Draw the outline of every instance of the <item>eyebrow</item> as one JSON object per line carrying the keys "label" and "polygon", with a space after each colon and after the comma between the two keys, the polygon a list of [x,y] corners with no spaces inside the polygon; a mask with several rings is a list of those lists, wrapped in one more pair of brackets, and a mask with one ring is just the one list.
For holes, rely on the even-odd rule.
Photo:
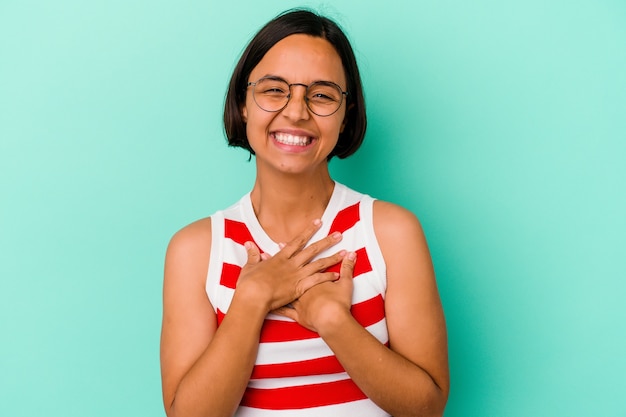
{"label": "eyebrow", "polygon": [[[270,79],[278,81],[282,81],[288,84],[305,84],[303,83],[291,83],[284,78],[280,76],[272,74],[267,74],[262,76],[255,81],[257,81],[261,79]],[[330,83],[339,86],[343,91],[343,87],[337,82],[329,80],[317,79],[319,80],[314,80],[310,83],[306,85],[310,85],[314,83]]]}
{"label": "eyebrow", "polygon": [[263,76],[258,79],[270,79],[279,81],[283,81],[287,83],[289,82],[283,78],[279,76],[270,74],[267,74]]}

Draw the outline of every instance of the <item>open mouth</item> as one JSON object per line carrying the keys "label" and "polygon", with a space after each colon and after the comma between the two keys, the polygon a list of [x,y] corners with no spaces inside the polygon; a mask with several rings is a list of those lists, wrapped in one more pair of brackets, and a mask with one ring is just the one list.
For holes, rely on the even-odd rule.
{"label": "open mouth", "polygon": [[287,145],[296,146],[306,146],[312,143],[313,138],[308,136],[303,136],[293,135],[281,132],[277,132],[273,134],[274,139],[279,143]]}

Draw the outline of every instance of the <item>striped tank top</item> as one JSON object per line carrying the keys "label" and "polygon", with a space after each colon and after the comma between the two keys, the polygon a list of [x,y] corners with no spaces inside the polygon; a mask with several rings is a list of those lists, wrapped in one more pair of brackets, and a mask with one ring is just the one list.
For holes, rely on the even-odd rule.
{"label": "striped tank top", "polygon": [[[250,380],[235,417],[264,417],[287,416],[291,417],[334,416],[390,416],[369,400],[350,378],[327,345],[318,335],[286,317],[270,314],[266,318],[261,331],[259,349]],[[382,254],[375,237],[372,218],[373,199],[335,182],[334,191],[322,218],[322,225],[310,242],[314,242],[336,231],[343,233],[343,240],[317,257],[328,256],[342,249],[357,252],[353,281],[354,287],[351,312],[357,321],[383,344],[389,344],[384,309],[384,298],[386,286],[386,269]],[[206,288],[207,294],[216,312],[219,324],[227,313],[239,274],[248,259],[243,243],[253,240],[262,251],[272,255],[280,250],[264,231],[255,216],[249,193],[236,204],[211,216],[212,226],[212,241]],[[339,264],[328,269],[339,272]]]}

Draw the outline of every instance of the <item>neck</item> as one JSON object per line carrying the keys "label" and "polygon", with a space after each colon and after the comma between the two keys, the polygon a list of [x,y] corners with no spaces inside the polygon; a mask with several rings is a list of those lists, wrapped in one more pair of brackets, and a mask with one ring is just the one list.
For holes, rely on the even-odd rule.
{"label": "neck", "polygon": [[302,174],[294,175],[277,174],[264,172],[261,176],[257,169],[257,176],[255,184],[251,192],[251,199],[254,210],[259,222],[272,241],[285,243],[291,240],[309,226],[313,220],[322,217],[334,189],[334,182],[330,177],[327,166],[323,170],[307,175]]}

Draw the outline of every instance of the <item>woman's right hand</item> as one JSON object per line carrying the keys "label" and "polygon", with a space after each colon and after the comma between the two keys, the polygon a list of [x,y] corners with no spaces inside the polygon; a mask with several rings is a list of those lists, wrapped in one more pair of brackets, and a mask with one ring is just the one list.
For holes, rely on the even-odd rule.
{"label": "woman's right hand", "polygon": [[242,269],[238,280],[235,294],[241,297],[246,297],[249,301],[265,305],[268,313],[273,310],[286,305],[297,299],[309,289],[318,284],[329,281],[333,281],[338,278],[338,274],[334,272],[323,272],[329,267],[342,261],[346,251],[341,251],[331,256],[311,261],[318,254],[338,243],[342,238],[341,233],[336,232],[305,247],[311,238],[321,225],[321,220],[316,220],[294,239],[282,247],[280,251],[271,257],[261,253],[254,243],[250,242],[245,243],[248,256],[248,260]]}

